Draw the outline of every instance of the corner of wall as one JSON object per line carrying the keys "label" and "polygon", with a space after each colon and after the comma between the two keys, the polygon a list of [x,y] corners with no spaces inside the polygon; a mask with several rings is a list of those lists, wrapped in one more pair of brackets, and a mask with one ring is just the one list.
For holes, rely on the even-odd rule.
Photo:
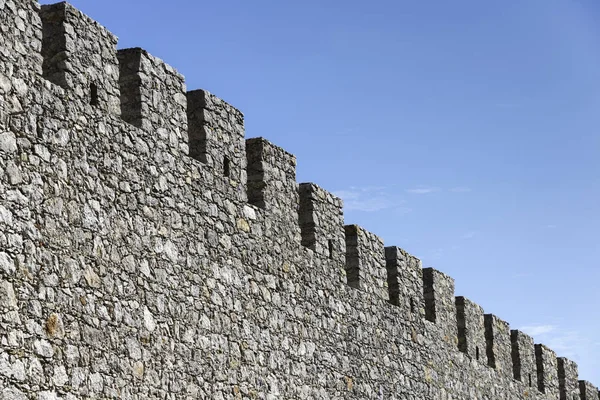
{"label": "corner of wall", "polygon": [[299,221],[302,237],[302,245],[312,250],[317,254],[330,260],[335,271],[343,271],[345,263],[345,236],[342,203],[340,199],[324,189],[313,183],[300,183],[299,188]]}
{"label": "corner of wall", "polygon": [[411,321],[415,321],[420,320],[425,317],[425,303],[423,295],[423,273],[421,260],[402,249],[396,246],[389,246],[384,248],[385,252],[387,279],[390,303],[401,308],[403,316]]}
{"label": "corner of wall", "polygon": [[40,15],[43,27],[42,53],[43,59],[43,66],[42,71],[45,78],[69,91],[82,103],[114,115],[120,115],[119,67],[116,48],[117,42],[116,36],[69,4],[63,2],[41,7]]}
{"label": "corner of wall", "polygon": [[247,188],[248,202],[266,211],[268,217],[273,223],[272,227],[274,232],[285,230],[293,233],[294,239],[300,245],[301,239],[298,215],[299,204],[298,185],[296,181],[296,160],[295,156],[265,139],[260,137],[246,139],[247,175]]}
{"label": "corner of wall", "polygon": [[534,341],[532,337],[518,330],[511,330],[511,353],[513,365],[513,374],[514,378],[529,387],[533,387],[537,388],[537,377],[535,357]]}
{"label": "corner of wall", "polygon": [[484,364],[487,364],[486,343],[485,333],[484,312],[482,307],[468,299],[462,296],[457,296],[456,301],[458,336],[458,346],[459,350],[474,359]]}
{"label": "corner of wall", "polygon": [[120,49],[117,54],[120,73],[119,78],[121,97],[121,113],[124,120],[139,128],[157,135],[161,139],[160,143],[164,144],[178,152],[189,154],[188,143],[187,101],[185,79],[174,68],[140,48]]}
{"label": "corner of wall", "polygon": [[539,391],[555,398],[559,397],[558,363],[557,357],[555,352],[543,344],[535,344],[535,353],[537,369],[537,382]]}
{"label": "corner of wall", "polygon": [[200,89],[186,92],[187,104],[188,134],[189,142],[189,156],[205,164],[211,168],[216,176],[220,176],[234,186],[238,187],[242,193],[246,194],[247,171],[247,162],[245,144],[244,117],[242,113],[228,103],[207,91]]}
{"label": "corner of wall", "polygon": [[387,287],[384,244],[381,238],[357,225],[346,225],[344,228],[345,232],[346,252],[346,266],[347,284],[352,287],[377,296],[382,299],[387,301],[389,298]]}
{"label": "corner of wall", "polygon": [[562,400],[571,400],[575,398],[579,398],[580,392],[578,377],[578,367],[576,363],[564,357],[557,358],[558,368],[558,374],[560,398]]}
{"label": "corner of wall", "polygon": [[444,336],[444,340],[454,346],[458,346],[458,336],[455,297],[455,286],[454,279],[443,273],[433,268],[425,268],[423,271],[423,287],[425,303],[425,309],[426,319],[434,323],[440,327]]}
{"label": "corner of wall", "polygon": [[486,344],[487,350],[488,365],[493,368],[499,373],[503,375],[513,377],[511,340],[509,324],[492,314],[484,314]]}

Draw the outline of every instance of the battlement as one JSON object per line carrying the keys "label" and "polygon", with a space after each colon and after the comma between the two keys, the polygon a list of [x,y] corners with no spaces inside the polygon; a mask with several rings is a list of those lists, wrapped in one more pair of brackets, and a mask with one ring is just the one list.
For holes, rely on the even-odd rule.
{"label": "battlement", "polygon": [[421,260],[396,246],[385,246],[381,238],[357,225],[344,225],[343,200],[313,183],[296,183],[296,156],[262,138],[245,139],[243,113],[202,88],[187,91],[184,77],[172,67],[141,48],[117,50],[117,37],[66,2],[41,7],[33,1],[0,0],[3,35],[0,39],[0,306],[0,389],[0,398],[26,398],[25,393],[46,398],[120,397],[125,398],[425,398],[598,399],[598,389],[578,378],[577,366],[495,316],[464,296],[455,296],[454,279],[433,268],[422,268]]}
{"label": "battlement", "polygon": [[418,321],[424,318],[425,314],[425,304],[423,286],[423,273],[421,261],[404,250],[395,246],[390,246],[385,248],[385,252],[388,288],[390,303],[401,308],[404,316],[413,321]]}
{"label": "battlement", "polygon": [[302,245],[312,250],[321,256],[330,259],[332,273],[339,275],[340,280],[344,282],[346,259],[346,239],[342,206],[342,200],[313,183],[301,183],[299,187],[299,222],[301,231]]}
{"label": "battlement", "polygon": [[43,28],[42,35],[43,76],[50,81],[66,89],[77,97],[78,101],[97,107],[111,114],[120,115],[119,86],[119,65],[116,54],[117,37],[66,2],[62,2],[52,5],[42,6],[40,14]]}

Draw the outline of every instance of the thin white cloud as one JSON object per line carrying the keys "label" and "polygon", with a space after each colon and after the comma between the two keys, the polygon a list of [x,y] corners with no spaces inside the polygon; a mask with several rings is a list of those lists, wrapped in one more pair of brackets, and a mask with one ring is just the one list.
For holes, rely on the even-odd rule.
{"label": "thin white cloud", "polygon": [[531,336],[535,336],[547,334],[556,330],[557,327],[553,325],[532,325],[530,326],[525,326],[520,328],[520,330],[526,333]]}
{"label": "thin white cloud", "polygon": [[464,193],[471,192],[472,190],[471,188],[462,186],[457,186],[459,187],[454,187],[450,189],[451,192],[458,193]]}
{"label": "thin white cloud", "polygon": [[440,188],[434,187],[419,187],[415,188],[407,189],[406,192],[412,194],[428,194],[440,191]]}
{"label": "thin white cloud", "polygon": [[519,329],[534,337],[536,343],[542,343],[554,351],[561,357],[567,357],[576,362],[581,359],[587,356],[593,342],[579,332],[571,330],[566,330],[554,325],[548,324],[541,324],[539,325],[525,326]]}
{"label": "thin white cloud", "polygon": [[351,211],[374,212],[384,210],[393,210],[405,214],[412,210],[405,206],[404,200],[400,199],[395,194],[388,192],[386,187],[376,186],[371,187],[353,187],[343,190],[334,191],[333,194],[341,198],[344,203],[344,211]]}
{"label": "thin white cloud", "polygon": [[546,228],[549,229],[553,229],[557,228],[557,226],[553,224],[550,224],[546,225]]}
{"label": "thin white cloud", "polygon": [[578,332],[572,331],[567,332],[562,332],[556,335],[552,335],[544,340],[544,344],[553,350],[559,355],[573,359],[578,358],[580,351],[587,348],[587,341],[580,336]]}
{"label": "thin white cloud", "polygon": [[445,253],[445,249],[440,247],[441,248],[432,249],[430,252],[429,257],[433,260],[438,260],[442,258],[442,257]]}
{"label": "thin white cloud", "polygon": [[461,238],[466,240],[471,239],[478,235],[478,232],[476,231],[471,231],[462,235]]}

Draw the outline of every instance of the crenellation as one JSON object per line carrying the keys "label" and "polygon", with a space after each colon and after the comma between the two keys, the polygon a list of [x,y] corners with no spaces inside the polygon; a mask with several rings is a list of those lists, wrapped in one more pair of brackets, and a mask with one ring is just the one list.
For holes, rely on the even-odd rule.
{"label": "crenellation", "polygon": [[599,398],[599,393],[598,388],[594,386],[591,382],[580,380],[579,382],[580,396],[581,400],[598,400]]}
{"label": "crenellation", "polygon": [[137,127],[154,134],[160,139],[159,144],[185,154],[189,154],[188,141],[187,104],[185,79],[174,68],[140,48],[118,49],[119,76],[121,111],[122,119]]}
{"label": "crenellation", "polygon": [[537,388],[537,369],[535,355],[534,341],[532,337],[518,330],[511,330],[511,342],[512,348],[511,352],[512,356],[513,372],[514,379],[520,381],[528,387]]}
{"label": "crenellation", "polygon": [[564,357],[557,358],[558,368],[558,376],[559,384],[560,400],[580,400],[580,392],[578,378],[578,367],[576,363]]}
{"label": "crenellation", "polygon": [[433,322],[441,328],[444,336],[444,341],[454,347],[458,347],[458,338],[457,317],[455,299],[455,286],[454,279],[443,273],[432,268],[425,268],[423,271],[423,286],[425,305],[425,315],[427,320]]}
{"label": "crenellation", "polygon": [[425,304],[423,294],[423,273],[421,260],[398,247],[394,246],[385,247],[387,279],[390,303],[401,308],[404,316],[409,320],[415,322],[420,322],[425,316]]}
{"label": "crenellation", "polygon": [[43,59],[43,76],[55,84],[60,86],[74,94],[81,102],[96,107],[104,112],[115,115],[120,115],[119,63],[117,57],[117,37],[66,2],[42,6],[40,14],[43,27],[42,53]]}
{"label": "crenellation", "polygon": [[352,287],[374,295],[385,300],[389,299],[387,287],[385,260],[385,253],[383,241],[374,234],[365,230],[357,225],[345,225],[346,259],[346,270],[347,284]]}
{"label": "crenellation", "polygon": [[474,359],[481,362],[487,366],[486,339],[485,334],[484,311],[482,307],[468,299],[462,296],[457,296],[456,301],[458,336],[458,346],[459,350]]}
{"label": "crenellation", "polygon": [[535,344],[535,351],[537,370],[537,379],[539,392],[549,395],[553,398],[559,398],[558,363],[557,357],[555,352],[543,344]]}
{"label": "crenellation", "polygon": [[298,216],[299,202],[298,185],[296,181],[296,157],[265,139],[260,137],[246,140],[247,174],[247,195],[249,203],[262,209],[268,213],[274,224],[271,229],[278,231],[283,230],[292,235],[292,241],[300,246],[301,238]]}
{"label": "crenellation", "polygon": [[299,221],[302,237],[302,245],[312,250],[320,256],[330,260],[332,270],[339,275],[340,280],[344,282],[345,257],[346,253],[344,222],[342,207],[342,200],[313,183],[301,183],[299,187]]}
{"label": "crenellation", "polygon": [[385,247],[380,237],[356,225],[345,225],[341,200],[313,183],[296,183],[296,157],[262,138],[244,139],[244,116],[240,111],[205,90],[186,91],[184,79],[173,68],[139,48],[116,51],[116,36],[65,2],[41,8],[35,0],[0,0],[0,399],[146,398],[425,399],[504,399],[527,400],[598,399],[598,389],[588,382],[577,382],[577,365],[514,329],[466,298],[454,296],[454,279],[432,268],[422,269],[421,260],[396,246]]}
{"label": "crenellation", "polygon": [[246,193],[246,187],[247,177],[246,173],[247,161],[245,149],[245,142],[244,117],[241,112],[223,100],[202,89],[187,92],[187,108],[189,147],[189,156],[198,160],[213,168],[215,174],[224,178],[232,185],[239,188],[240,193]]}
{"label": "crenellation", "polygon": [[499,373],[513,377],[512,353],[511,344],[511,337],[509,324],[492,314],[484,314],[485,334],[488,365],[493,368]]}

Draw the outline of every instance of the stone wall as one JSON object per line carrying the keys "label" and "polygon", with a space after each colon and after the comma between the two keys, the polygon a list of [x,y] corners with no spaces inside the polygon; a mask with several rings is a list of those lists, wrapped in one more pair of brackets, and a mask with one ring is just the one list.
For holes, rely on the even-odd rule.
{"label": "stone wall", "polygon": [[[577,366],[522,334],[466,299],[454,297],[454,280],[437,270],[421,270],[420,260],[395,246],[385,247],[378,237],[353,224],[344,227],[340,200],[313,184],[296,184],[294,156],[262,138],[243,140],[243,114],[204,90],[185,93],[184,80],[173,68],[140,49],[115,52],[111,34],[67,4],[41,8],[31,0],[0,0],[2,31],[0,47],[0,399],[154,398],[275,399],[520,399],[597,398],[598,390],[587,382],[577,382]],[[67,71],[43,69],[53,47],[50,36],[60,47],[69,40],[77,51],[60,52]],[[108,74],[105,87],[98,87],[96,103],[82,71]],[[69,80],[53,76],[76,70]],[[56,30],[56,9],[62,17]]]}

